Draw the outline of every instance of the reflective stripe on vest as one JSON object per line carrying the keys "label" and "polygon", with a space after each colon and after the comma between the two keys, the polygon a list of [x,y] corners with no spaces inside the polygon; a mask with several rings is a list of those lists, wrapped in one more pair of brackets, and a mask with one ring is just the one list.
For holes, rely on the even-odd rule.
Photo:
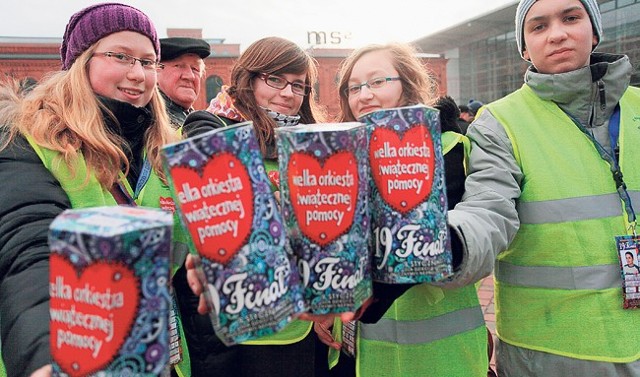
{"label": "reflective stripe on vest", "polygon": [[[495,274],[496,322],[498,337],[507,343],[523,348],[586,360],[626,363],[640,358],[637,341],[640,337],[640,316],[622,308],[621,272],[614,237],[627,233],[627,217],[608,164],[600,156],[591,142],[556,104],[541,99],[525,84],[520,90],[487,106],[487,110],[503,125],[513,147],[514,155],[523,174],[522,192],[516,203],[521,226],[509,248],[498,256]],[[640,171],[639,156],[640,134],[635,123],[640,117],[640,90],[630,87],[620,101],[621,113],[619,145],[620,149],[620,163],[628,191],[636,208],[640,205]],[[571,140],[570,144],[555,143],[554,140]]]}
{"label": "reflective stripe on vest", "polygon": [[604,265],[573,267],[543,266],[518,266],[502,261],[497,261],[495,269],[495,273],[496,279],[503,283],[523,287],[532,287],[571,290],[599,290],[615,288],[620,288],[621,284],[620,275],[620,265]]}
{"label": "reflective stripe on vest", "polygon": [[[620,204],[621,200],[617,193],[580,197],[534,202],[518,202],[517,207],[521,224],[537,224],[567,222],[611,217],[623,215],[622,208]],[[640,191],[628,191],[632,201],[634,208],[640,208]]]}
{"label": "reflective stripe on vest", "polygon": [[447,313],[439,316],[421,320],[413,321],[398,321],[391,319],[382,319],[375,324],[360,324],[360,336],[364,339],[396,343],[401,344],[412,344],[429,343],[480,327],[485,325],[483,314],[481,308],[477,306],[462,309]]}

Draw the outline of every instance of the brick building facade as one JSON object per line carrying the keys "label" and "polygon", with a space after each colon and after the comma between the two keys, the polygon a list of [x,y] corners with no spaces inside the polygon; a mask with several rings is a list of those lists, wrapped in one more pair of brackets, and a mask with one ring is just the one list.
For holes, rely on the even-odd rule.
{"label": "brick building facade", "polygon": [[[47,73],[61,69],[59,50],[62,38],[44,38],[0,37],[0,75],[21,80],[27,79],[38,80],[42,79]],[[212,52],[210,56],[205,59],[206,74],[203,78],[202,92],[194,105],[196,109],[205,109],[209,100],[216,95],[222,85],[229,83],[232,65],[240,53],[240,46],[236,44],[225,44],[223,39],[205,39],[210,43]],[[317,60],[319,69],[319,83],[316,89],[318,96],[319,103],[326,108],[329,116],[334,118],[339,112],[339,105],[337,89],[337,75],[341,62],[352,51],[348,49],[329,49],[315,48],[308,51]],[[447,59],[439,57],[422,57],[423,62],[439,83],[439,91],[441,95],[447,93],[446,82],[446,67]],[[201,38],[201,29],[168,29],[168,36],[187,36]]]}

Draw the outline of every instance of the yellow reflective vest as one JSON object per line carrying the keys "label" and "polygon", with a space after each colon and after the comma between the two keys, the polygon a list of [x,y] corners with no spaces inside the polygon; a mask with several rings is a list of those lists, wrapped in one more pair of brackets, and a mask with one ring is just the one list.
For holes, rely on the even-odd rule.
{"label": "yellow reflective vest", "polygon": [[[356,342],[356,377],[381,376],[408,377],[420,376],[445,377],[486,377],[488,368],[487,345],[487,332],[475,285],[471,285],[456,289],[443,289],[427,284],[418,284],[408,290],[392,304],[380,321],[375,324],[358,323]],[[462,135],[451,132],[444,132],[441,137],[444,155],[458,143],[462,143],[468,153],[468,140]],[[330,348],[330,367],[336,364],[339,353]],[[341,338],[341,325],[338,320],[334,325],[334,335],[337,339]]]}
{"label": "yellow reflective vest", "polygon": [[6,372],[1,356],[0,359],[0,377],[6,377]]}
{"label": "yellow reflective vest", "polygon": [[[106,206],[114,206],[118,204],[111,193],[103,188],[93,174],[89,175],[89,180],[85,182],[86,173],[87,169],[83,158],[79,158],[75,166],[74,175],[67,167],[59,152],[50,150],[37,145],[31,137],[27,137],[28,141],[46,167],[58,181],[67,194],[73,209]],[[151,172],[149,179],[139,195],[135,200],[137,205],[147,207],[159,208],[160,197],[170,198],[171,194],[169,189],[154,172]],[[181,335],[182,361],[174,367],[179,377],[190,377],[190,361],[182,327],[178,326]],[[173,238],[174,242],[173,251],[175,253],[186,249],[186,240],[176,213],[174,213],[174,223]],[[121,177],[125,187],[132,197],[133,191],[125,178]],[[180,266],[176,264],[172,266],[172,275]],[[177,258],[182,262],[182,258]],[[171,259],[175,261],[176,257]]]}
{"label": "yellow reflective vest", "polygon": [[[622,309],[622,281],[614,236],[628,234],[628,220],[626,210],[617,192],[609,164],[600,156],[592,142],[555,103],[540,98],[525,84],[521,89],[487,107],[504,128],[512,144],[515,158],[523,173],[521,196],[516,203],[521,224],[518,233],[508,249],[499,255],[495,275],[496,321],[498,337],[511,345],[573,358],[606,362],[627,363],[640,359],[640,312]],[[640,89],[628,88],[620,101],[619,161],[628,191],[638,210],[640,200]]]}

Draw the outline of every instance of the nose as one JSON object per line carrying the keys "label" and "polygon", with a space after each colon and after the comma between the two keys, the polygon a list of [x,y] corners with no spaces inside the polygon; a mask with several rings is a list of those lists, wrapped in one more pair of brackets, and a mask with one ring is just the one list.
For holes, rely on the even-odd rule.
{"label": "nose", "polygon": [[196,77],[196,73],[190,68],[192,67],[186,66],[188,67],[184,67],[180,68],[180,71],[181,77],[189,80],[194,79],[192,78]]}
{"label": "nose", "polygon": [[372,97],[373,97],[373,92],[367,85],[363,85],[360,90],[359,97],[359,99],[368,99]]}
{"label": "nose", "polygon": [[559,42],[567,38],[567,33],[564,26],[561,24],[554,23],[550,26],[549,37],[549,41],[552,42]]}
{"label": "nose", "polygon": [[145,80],[146,74],[145,70],[142,66],[141,64],[136,64],[139,62],[135,60],[133,64],[130,68],[127,73],[127,78],[133,81],[141,82]]}
{"label": "nose", "polygon": [[280,95],[284,96],[289,97],[293,96],[294,94],[292,90],[291,84],[287,83],[287,84],[284,88],[280,90]]}

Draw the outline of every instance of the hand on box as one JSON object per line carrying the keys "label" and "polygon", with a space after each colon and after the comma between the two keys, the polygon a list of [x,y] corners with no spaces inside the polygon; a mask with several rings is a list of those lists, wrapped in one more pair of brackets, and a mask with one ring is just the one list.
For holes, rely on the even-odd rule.
{"label": "hand on box", "polygon": [[204,288],[197,276],[197,272],[196,272],[194,256],[189,253],[186,258],[185,265],[187,272],[187,279],[188,283],[192,290],[194,294],[199,296],[198,313],[205,314],[209,312],[210,310],[207,305],[203,293]]}
{"label": "hand on box", "polygon": [[338,317],[343,322],[358,320],[370,305],[373,301],[373,298],[368,298],[356,312],[348,312],[336,314],[317,315],[308,313],[304,313],[299,316],[300,319],[312,321],[314,322],[314,330],[318,336],[322,343],[326,344],[328,346],[338,350],[341,348],[341,343],[336,342],[331,331],[333,324],[334,318]]}
{"label": "hand on box", "polygon": [[313,328],[321,342],[328,346],[337,350],[340,350],[341,344],[334,339],[331,329],[333,325],[333,316],[326,316],[326,318],[315,321]]}

